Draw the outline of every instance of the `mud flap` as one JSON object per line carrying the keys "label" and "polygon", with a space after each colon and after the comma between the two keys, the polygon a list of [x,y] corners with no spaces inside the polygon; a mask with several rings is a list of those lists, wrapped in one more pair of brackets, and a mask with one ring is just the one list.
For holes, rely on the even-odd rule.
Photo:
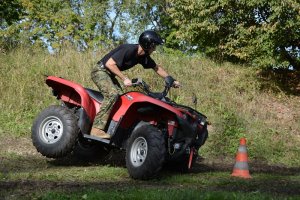
{"label": "mud flap", "polygon": [[78,111],[79,115],[78,126],[83,134],[89,134],[89,132],[91,129],[92,123],[88,115],[87,116],[87,112],[82,108],[81,107]]}
{"label": "mud flap", "polygon": [[193,159],[195,150],[194,148],[191,148],[189,158],[188,169],[191,169],[192,165],[191,167]]}

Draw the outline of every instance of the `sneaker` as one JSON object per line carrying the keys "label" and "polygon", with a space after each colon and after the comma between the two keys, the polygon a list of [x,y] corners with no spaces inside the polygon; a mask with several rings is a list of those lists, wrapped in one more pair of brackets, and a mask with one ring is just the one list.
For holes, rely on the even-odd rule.
{"label": "sneaker", "polygon": [[92,128],[91,133],[92,137],[93,136],[99,137],[105,139],[110,139],[111,137],[111,135],[106,133],[102,130],[97,128]]}

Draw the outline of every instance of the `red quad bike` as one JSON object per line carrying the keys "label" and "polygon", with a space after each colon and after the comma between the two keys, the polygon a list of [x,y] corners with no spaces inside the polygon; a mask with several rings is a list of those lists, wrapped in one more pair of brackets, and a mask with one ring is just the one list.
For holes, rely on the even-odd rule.
{"label": "red quad bike", "polygon": [[32,141],[38,152],[47,157],[52,158],[58,158],[66,156],[72,152],[76,152],[84,158],[90,156],[95,158],[107,154],[111,149],[116,148],[122,150],[126,150],[126,166],[131,177],[135,179],[149,179],[157,176],[159,172],[165,164],[175,166],[182,170],[187,170],[191,168],[198,155],[198,150],[205,142],[208,136],[206,116],[189,107],[177,104],[169,99],[166,95],[173,84],[174,79],[170,76],[165,79],[166,84],[163,92],[159,93],[150,91],[149,87],[145,82],[140,79],[136,79],[132,80],[134,86],[138,86],[142,88],[145,93],[133,91],[125,93],[119,97],[114,106],[105,129],[106,132],[111,135],[111,139],[104,139],[90,134],[94,118],[100,107],[103,100],[103,96],[100,92],[89,89],[65,79],[52,76],[46,77],[46,84],[53,89],[53,94],[58,99],[62,101],[62,105],[53,105],[43,110],[36,119],[32,127]]}

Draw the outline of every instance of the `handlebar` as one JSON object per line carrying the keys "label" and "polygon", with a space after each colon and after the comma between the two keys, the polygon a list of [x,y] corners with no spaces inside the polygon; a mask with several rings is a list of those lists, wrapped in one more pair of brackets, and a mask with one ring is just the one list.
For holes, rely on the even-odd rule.
{"label": "handlebar", "polygon": [[165,87],[163,91],[161,92],[154,92],[150,91],[150,87],[140,78],[138,78],[132,79],[132,87],[141,86],[143,89],[147,94],[148,95],[154,98],[162,100],[163,99],[166,97],[171,87],[172,87],[175,80],[171,76],[167,76],[165,79]]}

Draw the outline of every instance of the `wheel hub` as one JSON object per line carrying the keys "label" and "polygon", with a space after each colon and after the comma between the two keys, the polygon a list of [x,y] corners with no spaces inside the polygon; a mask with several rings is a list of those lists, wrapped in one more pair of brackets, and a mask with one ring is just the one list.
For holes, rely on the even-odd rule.
{"label": "wheel hub", "polygon": [[147,151],[148,149],[147,142],[144,137],[140,137],[136,138],[132,145],[130,156],[130,160],[133,166],[138,167],[142,165],[145,161],[147,156]]}
{"label": "wheel hub", "polygon": [[39,133],[42,140],[44,142],[48,144],[52,144],[58,142],[61,137],[63,133],[63,124],[61,120],[57,117],[55,116],[50,116],[46,118],[45,118],[41,124]]}

